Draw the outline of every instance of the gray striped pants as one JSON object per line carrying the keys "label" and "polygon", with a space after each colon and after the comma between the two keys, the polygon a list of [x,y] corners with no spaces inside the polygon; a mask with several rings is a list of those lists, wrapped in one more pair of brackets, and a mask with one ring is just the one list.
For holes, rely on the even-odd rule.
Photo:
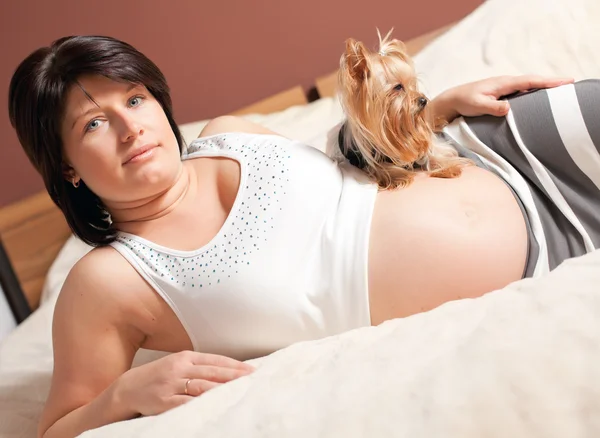
{"label": "gray striped pants", "polygon": [[528,257],[525,277],[539,276],[553,269],[566,259],[582,255],[600,247],[600,80],[592,79],[552,89],[539,90],[508,98],[512,109],[506,117],[485,116],[469,118],[459,118],[444,130],[444,135],[463,155],[474,159],[478,165],[496,173],[506,181],[517,197],[525,216],[529,233]]}

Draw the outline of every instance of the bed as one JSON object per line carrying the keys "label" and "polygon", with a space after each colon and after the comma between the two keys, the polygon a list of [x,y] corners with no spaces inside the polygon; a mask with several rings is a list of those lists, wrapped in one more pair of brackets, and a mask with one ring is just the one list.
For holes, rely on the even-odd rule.
{"label": "bed", "polygon": [[[546,277],[520,281],[480,298],[450,302],[430,312],[312,342],[299,343],[253,362],[259,367],[254,374],[218,388],[181,407],[160,415],[115,424],[84,433],[84,437],[142,436],[277,437],[341,436],[456,437],[600,437],[600,306],[600,251],[567,261]],[[453,85],[493,75],[533,73],[570,76],[580,79],[600,77],[600,32],[596,25],[600,17],[600,4],[595,0],[489,0],[460,22],[436,30],[409,42],[424,89],[430,97]],[[70,267],[91,248],[71,236],[62,218],[44,193],[0,210],[0,233],[22,288],[33,313],[0,345],[0,436],[35,437],[36,424],[46,396],[52,371],[51,324],[53,305]],[[335,95],[335,72],[326,72],[314,82],[321,98],[309,103],[301,87],[295,87],[235,113],[325,151],[328,132],[343,116]],[[197,136],[206,120],[180,126],[187,142]],[[134,366],[161,356],[161,352],[139,351]]]}

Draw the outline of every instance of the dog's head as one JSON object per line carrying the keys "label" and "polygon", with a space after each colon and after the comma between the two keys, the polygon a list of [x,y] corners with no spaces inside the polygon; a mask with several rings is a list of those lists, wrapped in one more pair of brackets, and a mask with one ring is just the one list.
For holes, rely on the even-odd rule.
{"label": "dog's head", "polygon": [[344,130],[369,165],[374,166],[384,160],[409,169],[426,156],[431,143],[433,133],[428,112],[428,100],[419,90],[413,63],[403,42],[390,38],[391,31],[383,40],[379,34],[379,50],[375,52],[368,50],[363,43],[352,39],[347,40],[345,53],[341,56],[338,84],[341,102],[347,119]]}

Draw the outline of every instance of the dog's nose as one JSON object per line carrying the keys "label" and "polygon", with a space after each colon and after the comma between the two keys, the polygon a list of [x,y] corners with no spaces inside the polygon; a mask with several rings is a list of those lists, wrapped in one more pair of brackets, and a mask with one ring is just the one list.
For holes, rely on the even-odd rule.
{"label": "dog's nose", "polygon": [[419,97],[417,100],[418,105],[422,108],[424,108],[427,104],[428,103],[428,99],[424,97]]}

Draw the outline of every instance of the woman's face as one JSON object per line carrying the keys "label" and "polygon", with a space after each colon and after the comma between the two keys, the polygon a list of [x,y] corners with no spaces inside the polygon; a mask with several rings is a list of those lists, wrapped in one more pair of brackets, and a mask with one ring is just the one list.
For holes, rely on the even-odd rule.
{"label": "woman's face", "polygon": [[65,116],[62,122],[61,131],[67,165],[73,170],[65,176],[68,180],[80,178],[108,206],[115,203],[125,203],[137,201],[158,195],[168,189],[175,181],[181,170],[181,161],[178,143],[161,105],[144,86],[117,82],[101,76],[86,76],[79,79],[79,83],[97,104],[91,101],[76,83],[69,91],[67,97]]}

